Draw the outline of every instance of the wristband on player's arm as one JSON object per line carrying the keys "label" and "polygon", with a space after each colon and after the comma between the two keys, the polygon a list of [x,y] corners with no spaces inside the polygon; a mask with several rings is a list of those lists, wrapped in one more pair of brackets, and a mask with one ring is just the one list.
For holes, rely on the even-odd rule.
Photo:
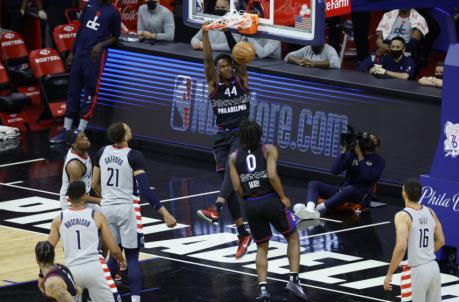
{"label": "wristband on player's arm", "polygon": [[145,173],[141,173],[135,176],[139,189],[141,195],[146,198],[149,203],[156,209],[154,210],[159,210],[162,206],[159,200],[154,193],[150,188],[148,179]]}

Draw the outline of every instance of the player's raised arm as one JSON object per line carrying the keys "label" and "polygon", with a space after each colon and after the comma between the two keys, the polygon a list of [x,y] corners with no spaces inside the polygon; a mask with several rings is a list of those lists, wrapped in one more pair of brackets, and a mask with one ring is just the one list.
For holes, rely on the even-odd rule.
{"label": "player's raised arm", "polygon": [[206,78],[208,86],[208,90],[209,96],[212,92],[213,94],[214,86],[214,85],[217,81],[217,75],[212,56],[212,50],[208,34],[208,30],[204,29],[202,29],[203,37],[203,42],[204,62]]}
{"label": "player's raised arm", "polygon": [[245,89],[248,89],[248,76],[247,65],[245,64],[240,64],[233,60],[233,65],[237,74],[237,75],[240,79]]}

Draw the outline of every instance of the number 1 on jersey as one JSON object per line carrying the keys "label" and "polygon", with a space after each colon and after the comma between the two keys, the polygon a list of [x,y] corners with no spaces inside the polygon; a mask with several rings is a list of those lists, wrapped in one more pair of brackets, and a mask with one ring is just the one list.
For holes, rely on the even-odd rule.
{"label": "number 1 on jersey", "polygon": [[81,245],[80,240],[81,242],[80,237],[80,231],[78,230],[76,230],[77,237],[77,241],[78,249],[81,249]]}

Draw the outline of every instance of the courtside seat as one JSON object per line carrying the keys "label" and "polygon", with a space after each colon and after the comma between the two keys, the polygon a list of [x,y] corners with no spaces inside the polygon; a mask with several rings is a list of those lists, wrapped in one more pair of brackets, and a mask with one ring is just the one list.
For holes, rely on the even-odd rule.
{"label": "courtside seat", "polygon": [[64,62],[66,62],[67,58],[72,50],[73,46],[79,27],[79,22],[74,22],[71,24],[67,24],[56,26],[53,31],[53,37],[56,47],[60,54]]}
{"label": "courtside seat", "polygon": [[34,78],[31,70],[30,69],[28,57],[29,53],[22,37],[17,33],[12,31],[10,32],[5,32],[1,34],[0,39],[2,48],[1,51],[1,58],[4,65],[7,68],[10,80],[16,85],[30,83],[34,81]]}
{"label": "courtside seat", "polygon": [[32,51],[29,57],[30,63],[34,77],[39,81],[42,97],[42,101],[50,110],[53,117],[61,117],[65,114],[67,94],[67,90],[69,78],[69,74],[66,72],[61,58],[56,50],[47,48]]}
{"label": "courtside seat", "polygon": [[22,130],[26,130],[25,125],[27,121],[27,117],[23,111],[24,107],[31,105],[31,98],[23,93],[18,93],[14,92],[11,84],[6,70],[4,66],[0,63],[0,119],[3,125],[9,126],[18,127]]}

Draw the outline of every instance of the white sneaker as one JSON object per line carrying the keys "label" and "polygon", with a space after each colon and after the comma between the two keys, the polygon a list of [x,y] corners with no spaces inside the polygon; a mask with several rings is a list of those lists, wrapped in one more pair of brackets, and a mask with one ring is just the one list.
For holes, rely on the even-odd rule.
{"label": "white sneaker", "polygon": [[296,216],[303,220],[319,219],[320,217],[320,213],[317,211],[310,211],[306,209],[300,209],[299,211],[295,212]]}

